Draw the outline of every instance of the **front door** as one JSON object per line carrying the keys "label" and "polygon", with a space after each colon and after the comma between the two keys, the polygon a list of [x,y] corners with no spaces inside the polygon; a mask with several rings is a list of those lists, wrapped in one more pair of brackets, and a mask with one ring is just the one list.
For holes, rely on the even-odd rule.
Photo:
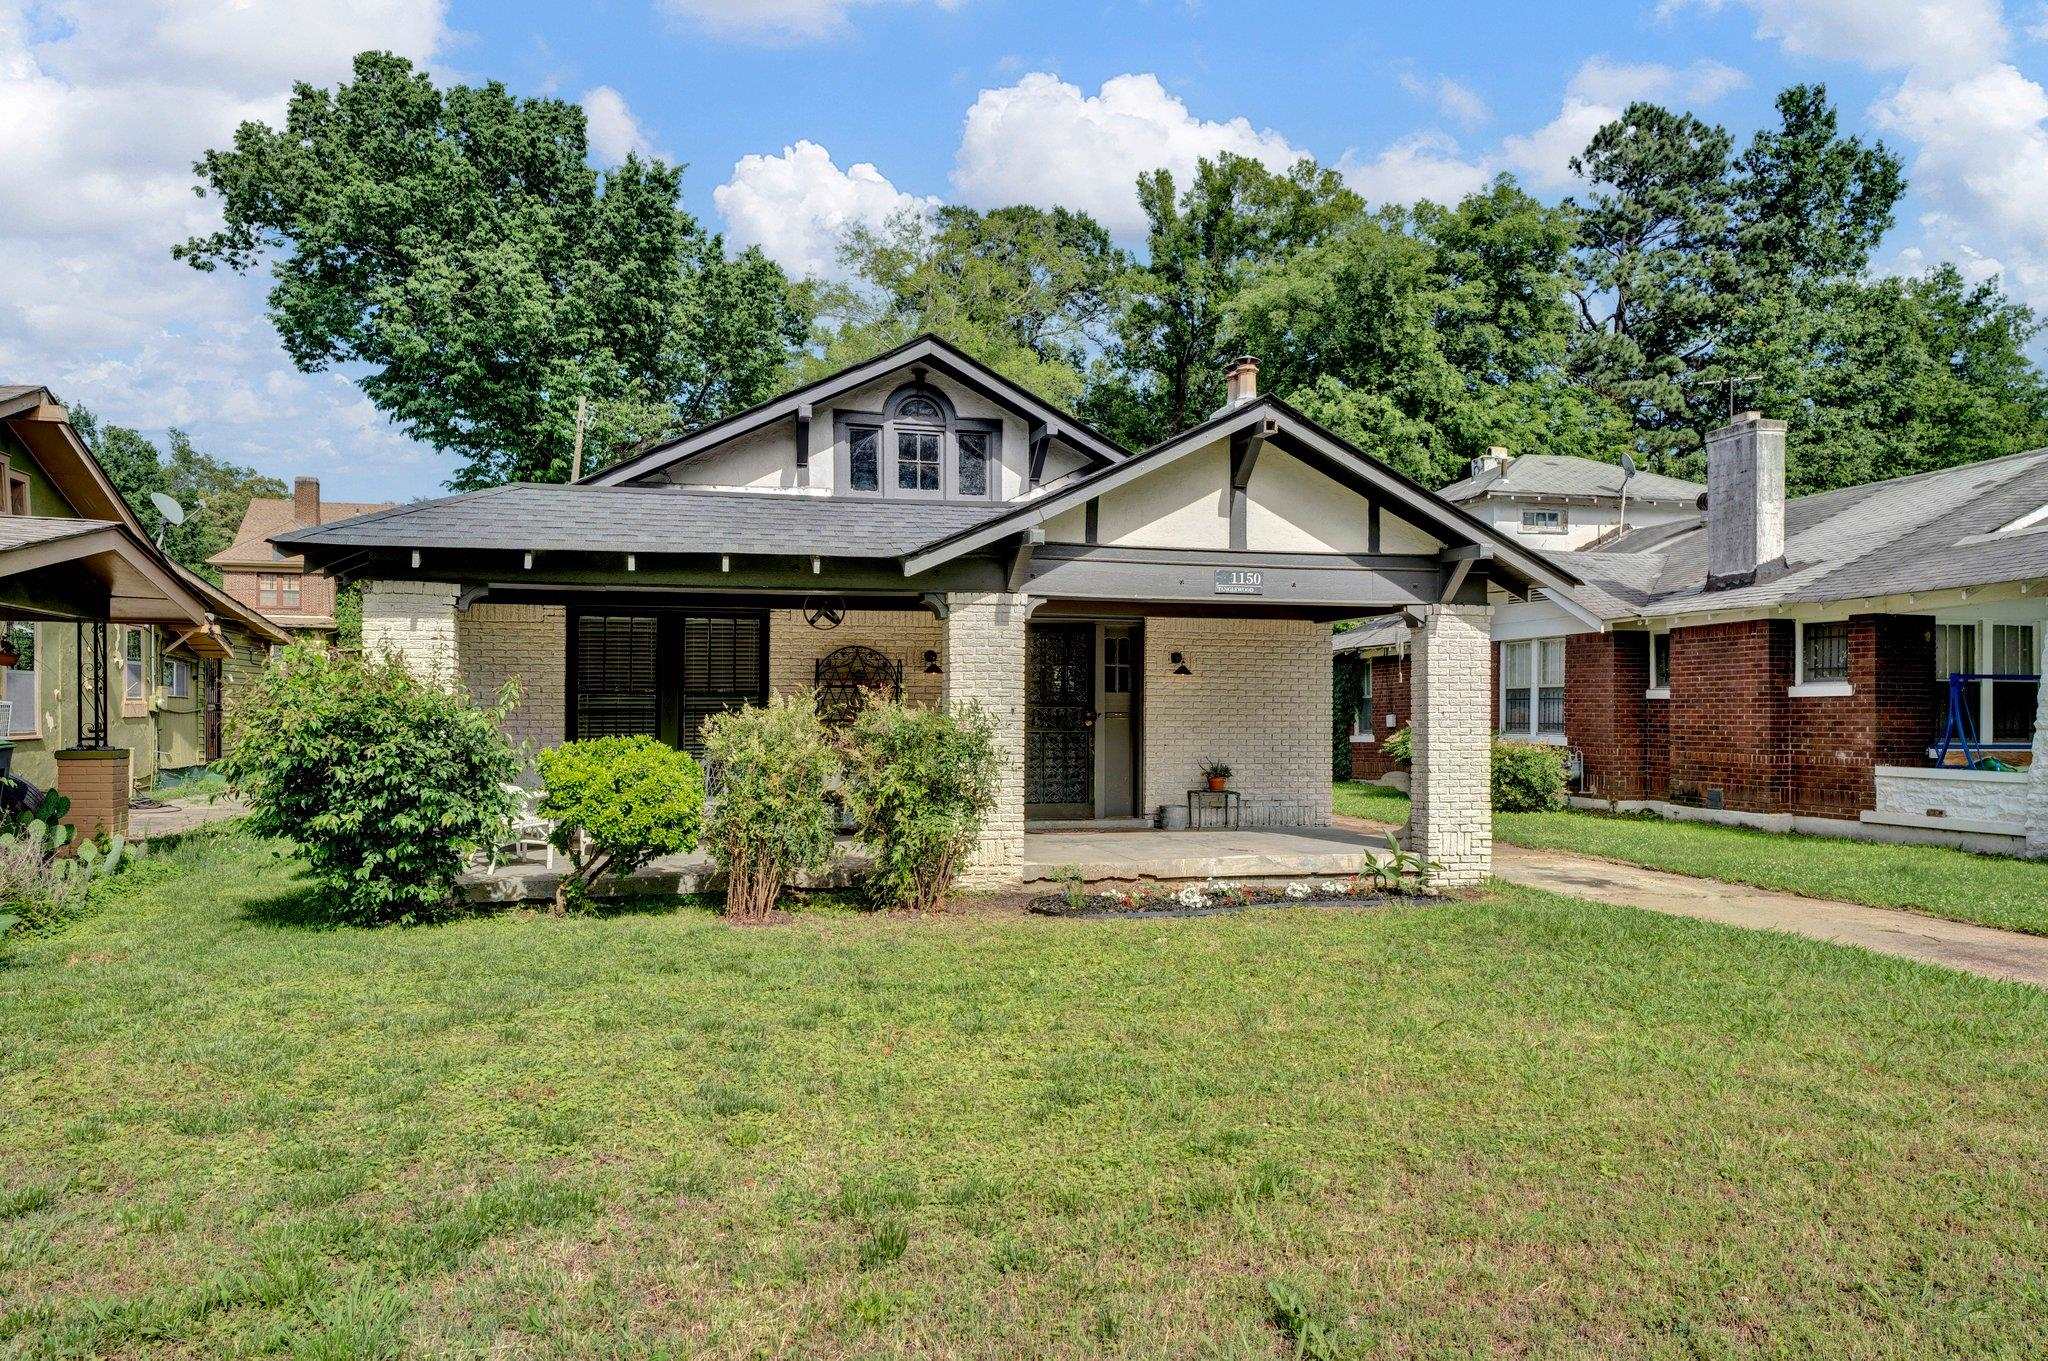
{"label": "front door", "polygon": [[1102,818],[1128,818],[1136,813],[1136,699],[1141,668],[1139,624],[1106,622],[1098,627],[1095,741],[1095,816]]}
{"label": "front door", "polygon": [[1028,627],[1026,657],[1025,791],[1026,817],[1032,819],[1088,818],[1095,816],[1096,623],[1040,623]]}

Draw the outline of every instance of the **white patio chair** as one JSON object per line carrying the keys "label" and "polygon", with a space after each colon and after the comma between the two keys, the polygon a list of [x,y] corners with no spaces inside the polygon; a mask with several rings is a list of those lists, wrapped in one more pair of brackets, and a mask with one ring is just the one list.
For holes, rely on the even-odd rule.
{"label": "white patio chair", "polygon": [[508,852],[522,860],[531,852],[543,853],[548,870],[555,867],[556,849],[551,839],[555,826],[538,813],[539,791],[514,783],[507,783],[503,787],[513,804],[513,809],[489,853],[488,869],[494,871]]}

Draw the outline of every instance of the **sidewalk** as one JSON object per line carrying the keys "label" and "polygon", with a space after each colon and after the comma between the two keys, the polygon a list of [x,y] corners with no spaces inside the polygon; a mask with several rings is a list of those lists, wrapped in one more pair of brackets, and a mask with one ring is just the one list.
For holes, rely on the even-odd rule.
{"label": "sidewalk", "polygon": [[146,808],[131,808],[129,814],[128,839],[137,842],[188,832],[208,823],[244,816],[250,811],[247,805],[229,794],[212,798],[168,799],[161,806]]}
{"label": "sidewalk", "polygon": [[[1495,876],[1510,883],[1608,904],[1634,907],[1754,929],[1775,930],[2007,980],[2048,988],[2048,938],[1935,918],[1904,911],[1804,897],[1750,886],[1665,872],[1564,853],[1495,844]],[[1384,824],[1339,816],[1337,825],[1372,831],[1393,830]]]}

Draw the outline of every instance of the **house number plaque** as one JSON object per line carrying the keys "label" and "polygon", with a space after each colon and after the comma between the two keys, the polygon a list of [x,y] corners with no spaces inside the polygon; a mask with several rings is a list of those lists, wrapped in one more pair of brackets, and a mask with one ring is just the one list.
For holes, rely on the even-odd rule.
{"label": "house number plaque", "polygon": [[1235,568],[1224,568],[1215,570],[1214,592],[1218,594],[1245,595],[1263,595],[1263,572],[1255,569]]}

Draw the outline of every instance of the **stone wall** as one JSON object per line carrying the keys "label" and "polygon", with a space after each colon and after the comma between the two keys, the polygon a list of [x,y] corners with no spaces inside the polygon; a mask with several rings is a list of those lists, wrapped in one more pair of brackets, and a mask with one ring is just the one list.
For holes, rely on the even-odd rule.
{"label": "stone wall", "polygon": [[942,665],[945,645],[943,625],[930,611],[849,611],[840,627],[826,631],[810,627],[800,610],[776,610],[769,613],[768,661],[770,689],[777,693],[799,693],[813,688],[817,660],[842,647],[857,645],[872,647],[902,666],[905,701],[933,705],[941,699],[945,688],[944,676],[925,673],[924,653],[928,650],[941,653]]}
{"label": "stone wall", "polygon": [[[567,739],[566,694],[567,638],[566,610],[558,606],[505,604],[483,601],[455,614],[461,682],[480,704],[494,705],[506,680],[518,683],[519,701],[501,727],[512,742],[534,750],[554,746]],[[364,629],[368,633],[367,604]]]}
{"label": "stone wall", "polygon": [[365,655],[391,653],[421,677],[453,681],[458,675],[458,642],[455,603],[458,589],[454,583],[405,580],[366,580],[362,595],[362,638]]}
{"label": "stone wall", "polygon": [[[1241,790],[1249,817],[1256,801],[1275,810],[1257,820],[1266,825],[1328,826],[1331,816],[1329,725],[1332,708],[1332,671],[1327,624],[1302,620],[1218,619],[1153,616],[1145,619],[1139,810],[1144,815],[1162,807],[1184,808],[1187,789],[1202,785],[1202,767],[1215,760],[1232,766],[1231,787]],[[1182,652],[1192,676],[1174,676],[1170,656]]]}

